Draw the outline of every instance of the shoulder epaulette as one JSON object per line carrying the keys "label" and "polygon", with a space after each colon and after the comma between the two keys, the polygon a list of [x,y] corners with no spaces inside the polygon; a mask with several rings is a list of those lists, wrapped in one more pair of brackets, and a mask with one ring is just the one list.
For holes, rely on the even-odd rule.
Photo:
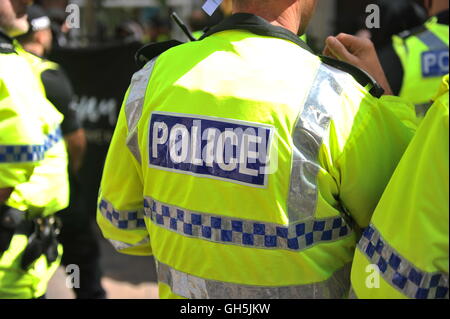
{"label": "shoulder epaulette", "polygon": [[3,54],[7,54],[16,53],[15,49],[14,51],[14,46],[12,44],[4,42],[0,42],[0,53]]}
{"label": "shoulder epaulette", "polygon": [[348,63],[324,56],[319,56],[322,62],[335,68],[350,74],[358,83],[364,87],[370,86],[369,93],[376,98],[380,98],[384,94],[384,90],[376,81],[373,77],[363,70],[355,66]]}
{"label": "shoulder epaulette", "polygon": [[405,40],[410,37],[421,33],[428,30],[427,29],[425,26],[426,25],[420,25],[410,30],[406,30],[398,34],[398,38],[399,37],[404,40]]}
{"label": "shoulder epaulette", "polygon": [[135,61],[138,67],[141,68],[145,66],[145,64],[152,60],[154,58],[168,50],[183,43],[179,41],[175,40],[170,40],[168,41],[149,44],[139,49],[135,56]]}

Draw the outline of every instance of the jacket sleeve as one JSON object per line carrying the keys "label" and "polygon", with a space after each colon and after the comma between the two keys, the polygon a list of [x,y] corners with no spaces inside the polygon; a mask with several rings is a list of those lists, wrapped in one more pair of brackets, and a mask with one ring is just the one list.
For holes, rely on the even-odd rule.
{"label": "jacket sleeve", "polygon": [[[97,219],[98,224],[105,238],[109,240],[118,251],[123,253],[135,255],[151,255],[151,250],[149,234],[146,228],[144,217],[144,201],[142,176],[140,172],[140,165],[127,146],[128,129],[125,112],[125,103],[120,112],[118,121],[107,156],[102,177],[98,202]],[[127,101],[128,92],[124,100]]]}
{"label": "jacket sleeve", "polygon": [[396,97],[386,96],[376,99],[366,93],[361,100],[357,100],[359,104],[348,136],[340,154],[335,161],[338,167],[336,179],[339,185],[339,198],[341,203],[359,227],[364,228],[368,226],[374,210],[397,165],[415,133],[416,125],[416,118],[413,105]]}

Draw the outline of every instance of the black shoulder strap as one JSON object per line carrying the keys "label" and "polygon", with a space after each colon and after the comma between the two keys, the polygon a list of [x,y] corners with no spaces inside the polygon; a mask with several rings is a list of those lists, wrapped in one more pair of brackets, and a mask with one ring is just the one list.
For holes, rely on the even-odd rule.
{"label": "black shoulder strap", "polygon": [[322,62],[335,68],[345,72],[351,74],[358,83],[364,87],[371,86],[369,93],[376,98],[380,98],[384,94],[384,90],[376,81],[373,77],[363,70],[355,66],[348,63],[324,56],[319,56]]}
{"label": "black shoulder strap", "polygon": [[413,36],[417,35],[424,32],[428,30],[425,25],[421,25],[408,30],[406,30],[398,34],[398,35],[401,39],[405,40],[410,37]]}
{"label": "black shoulder strap", "polygon": [[5,54],[17,53],[16,52],[13,43],[13,39],[8,36],[0,30],[0,53]]}
{"label": "black shoulder strap", "polygon": [[138,67],[141,68],[145,66],[145,64],[152,60],[154,58],[168,50],[173,47],[174,47],[184,43],[176,40],[170,40],[168,41],[149,44],[145,46],[138,50],[135,56],[135,61]]}

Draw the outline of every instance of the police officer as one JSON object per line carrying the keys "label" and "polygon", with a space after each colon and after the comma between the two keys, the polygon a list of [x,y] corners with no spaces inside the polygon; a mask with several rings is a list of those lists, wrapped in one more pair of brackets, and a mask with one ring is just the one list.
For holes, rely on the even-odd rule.
{"label": "police officer", "polygon": [[[352,277],[353,297],[366,298],[448,298],[449,195],[448,168],[449,163],[448,130],[448,74],[444,80],[431,108],[397,168],[376,209],[370,224],[366,229],[356,251],[352,269]],[[380,78],[384,77],[381,67],[373,67],[380,64],[374,48],[370,41],[341,33],[336,39],[327,39],[327,52],[332,52],[340,59],[357,65]]]}
{"label": "police officer", "polygon": [[352,269],[351,279],[354,297],[362,298],[403,299],[407,298],[426,299],[449,299],[449,293],[449,166],[449,113],[448,74],[430,109],[396,170],[377,207],[370,224],[366,229],[356,251]]}
{"label": "police officer", "polygon": [[[394,169],[413,135],[414,108],[393,96],[382,96],[382,90],[375,81],[359,69],[330,58],[318,58],[296,34],[303,34],[316,5],[316,0],[270,0],[264,1],[234,0],[233,15],[206,33],[199,41],[183,44],[173,42],[151,46],[141,51],[139,61],[150,60],[133,78],[125,99],[105,164],[101,186],[97,219],[104,235],[119,252],[140,255],[153,255],[157,263],[160,298],[342,298],[348,294],[350,266],[360,229],[368,226],[373,211]],[[206,9],[213,11],[218,1],[208,1]]]}
{"label": "police officer", "polygon": [[73,89],[69,79],[59,65],[42,57],[50,53],[53,40],[50,20],[45,11],[38,4],[28,7],[28,20],[30,24],[30,29],[28,33],[17,38],[26,51],[20,50],[18,51],[27,58],[41,83],[47,97],[64,116],[61,126],[62,133],[66,142],[69,155],[71,196],[70,197],[70,206],[58,214],[62,222],[61,232],[59,239],[64,249],[62,260],[63,265],[75,264],[79,266],[80,272],[80,286],[73,288],[77,298],[88,299],[105,298],[105,292],[101,284],[100,251],[97,234],[92,226],[92,222],[87,210],[84,208],[81,194],[82,188],[79,181],[78,172],[81,166],[86,147],[86,140],[85,133],[77,116],[77,112],[71,106],[73,95]]}
{"label": "police officer", "polygon": [[51,215],[68,206],[67,155],[59,126],[63,117],[45,97],[27,61],[18,54],[19,46],[12,38],[28,31],[26,8],[33,1],[17,0],[0,1],[0,298],[39,298],[44,297],[48,281],[58,266],[62,250],[56,239],[58,227]]}
{"label": "police officer", "polygon": [[398,35],[393,37],[392,44],[380,51],[380,59],[394,93],[399,96],[409,100],[416,105],[417,114],[421,117],[423,117],[431,104],[430,102],[440,85],[442,76],[449,72],[449,28],[448,24],[449,16],[449,4],[447,0],[421,0],[421,2],[429,13],[430,19],[423,25],[408,31],[403,32]]}

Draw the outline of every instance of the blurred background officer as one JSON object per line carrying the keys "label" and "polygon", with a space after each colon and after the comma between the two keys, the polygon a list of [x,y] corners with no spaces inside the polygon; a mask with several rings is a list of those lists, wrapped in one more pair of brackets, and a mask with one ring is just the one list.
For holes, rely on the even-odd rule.
{"label": "blurred background officer", "polygon": [[[352,269],[353,296],[361,298],[408,298],[431,299],[448,298],[449,242],[449,183],[448,176],[449,157],[448,134],[449,127],[448,114],[448,74],[444,80],[431,108],[399,164],[376,209],[370,225],[365,231],[356,251]],[[371,74],[383,73],[371,41],[347,35],[341,34],[333,41],[327,40],[328,49],[342,60],[363,67]]]}
{"label": "blurred background officer", "polygon": [[419,116],[423,117],[430,105],[430,101],[435,93],[439,88],[442,76],[449,72],[449,4],[448,0],[420,0],[431,18],[424,24],[418,27],[401,33],[393,37],[392,45],[387,47],[380,52],[380,59],[394,93],[399,96],[408,100],[416,105],[416,109]]}
{"label": "blurred background officer", "polygon": [[51,215],[67,206],[69,198],[67,168],[67,155],[59,126],[63,117],[45,97],[37,80],[28,62],[19,54],[20,48],[12,38],[27,32],[29,27],[26,14],[26,7],[33,1],[17,0],[5,0],[0,2],[0,186],[0,298],[39,298],[45,295],[47,283],[59,264],[62,251],[56,239],[58,232],[56,221]]}
{"label": "blurred background officer", "polygon": [[90,219],[80,203],[81,189],[78,174],[86,148],[86,140],[85,133],[77,116],[76,110],[71,108],[73,93],[71,82],[59,65],[44,58],[45,55],[50,53],[53,40],[50,20],[45,11],[38,5],[28,7],[28,20],[30,24],[30,29],[28,33],[18,38],[26,51],[25,54],[43,87],[47,97],[64,116],[64,120],[61,126],[62,133],[66,142],[69,155],[70,173],[71,198],[69,207],[58,215],[63,223],[60,236],[60,240],[64,248],[62,261],[63,265],[77,264],[80,269],[80,287],[73,287],[77,298],[87,298],[92,299],[105,297],[105,292],[101,285],[101,272],[99,262],[98,243],[92,227],[90,227]]}
{"label": "blurred background officer", "polygon": [[237,0],[232,3],[235,14],[211,29],[199,41],[178,45],[161,54],[158,44],[147,49],[148,64],[134,76],[122,108],[106,161],[101,185],[97,221],[104,234],[120,252],[139,255],[153,254],[157,262],[160,298],[341,298],[346,296],[350,288],[349,273],[359,229],[368,226],[373,210],[414,132],[402,122],[412,125],[415,119],[413,107],[394,97],[382,95],[380,87],[359,69],[329,58],[318,59],[297,35],[304,33],[316,5],[314,0],[269,0],[265,1]]}

